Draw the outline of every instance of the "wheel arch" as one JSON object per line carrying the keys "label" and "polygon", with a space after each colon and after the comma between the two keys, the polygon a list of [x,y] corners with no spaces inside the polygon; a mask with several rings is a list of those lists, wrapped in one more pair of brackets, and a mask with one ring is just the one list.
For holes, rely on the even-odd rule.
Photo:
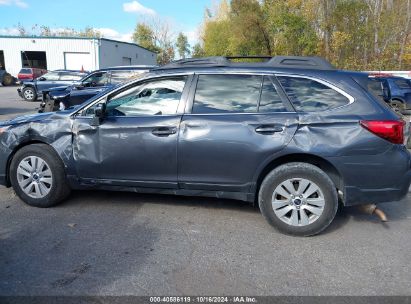
{"label": "wheel arch", "polygon": [[23,90],[27,88],[31,88],[36,89],[34,84],[25,84],[23,88],[21,89]]}
{"label": "wheel arch", "polygon": [[404,104],[406,102],[400,97],[396,96],[392,98],[391,97],[390,103],[394,101],[398,101]]}
{"label": "wheel arch", "polygon": [[338,190],[342,190],[344,186],[344,182],[342,176],[335,166],[325,159],[319,156],[311,154],[301,153],[290,154],[281,156],[273,160],[266,165],[260,172],[257,179],[255,190],[255,198],[258,199],[258,194],[263,180],[272,170],[281,165],[292,162],[299,162],[311,164],[318,167],[326,173],[330,178]]}

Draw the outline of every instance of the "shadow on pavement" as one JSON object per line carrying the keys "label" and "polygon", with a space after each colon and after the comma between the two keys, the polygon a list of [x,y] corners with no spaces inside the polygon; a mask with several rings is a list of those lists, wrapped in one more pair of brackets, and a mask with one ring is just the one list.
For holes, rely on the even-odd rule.
{"label": "shadow on pavement", "polygon": [[98,190],[84,191],[73,191],[73,192],[66,202],[62,203],[66,206],[70,205],[83,204],[86,200],[88,204],[102,205],[113,204],[134,204],[137,206],[141,204],[153,204],[160,205],[164,204],[178,206],[182,206],[204,208],[227,209],[248,212],[259,212],[258,207],[246,202],[234,200],[217,198],[167,195],[155,194],[145,194],[129,192],[106,191]]}

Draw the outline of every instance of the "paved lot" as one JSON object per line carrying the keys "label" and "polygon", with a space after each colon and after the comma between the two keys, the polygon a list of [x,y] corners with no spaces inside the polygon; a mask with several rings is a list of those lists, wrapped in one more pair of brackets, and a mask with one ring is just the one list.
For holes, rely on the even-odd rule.
{"label": "paved lot", "polygon": [[40,101],[32,102],[28,102],[22,99],[18,96],[17,91],[18,86],[4,87],[0,86],[0,121],[10,118],[22,115],[32,112],[36,112],[35,109],[39,107]]}
{"label": "paved lot", "polygon": [[[374,218],[359,213],[353,208],[345,208],[326,232],[318,236],[307,238],[288,237],[272,230],[259,213],[258,209],[238,201],[97,191],[76,192],[62,205],[49,209],[32,208],[21,202],[10,189],[0,188],[0,295],[211,295],[411,295],[411,218],[410,197],[399,202],[381,205],[391,221],[384,225]],[[36,105],[15,99],[14,89],[0,87],[0,119],[32,110]]]}

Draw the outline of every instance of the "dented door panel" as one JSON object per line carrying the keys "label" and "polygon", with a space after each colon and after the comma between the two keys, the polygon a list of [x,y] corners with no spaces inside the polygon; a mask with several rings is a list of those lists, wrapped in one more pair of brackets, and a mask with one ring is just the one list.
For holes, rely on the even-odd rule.
{"label": "dented door panel", "polygon": [[[79,177],[89,182],[99,182],[124,185],[143,186],[175,187],[177,178],[177,141],[178,129],[181,117],[180,115],[167,116],[125,117],[111,117],[104,119],[101,125],[94,127],[90,126],[90,118],[77,118],[74,127],[73,153]],[[161,135],[161,130],[173,130],[168,134]],[[160,134],[155,133],[159,130]]]}
{"label": "dented door panel", "polygon": [[[213,115],[184,115],[182,120],[178,145],[179,160],[178,179],[181,187],[191,189],[224,189],[228,191],[248,191],[253,181],[253,175],[263,160],[269,158],[277,152],[282,150],[292,139],[298,125],[298,117],[296,113],[276,113],[274,114],[235,114]],[[281,129],[281,131],[266,134],[256,131],[261,125]]]}

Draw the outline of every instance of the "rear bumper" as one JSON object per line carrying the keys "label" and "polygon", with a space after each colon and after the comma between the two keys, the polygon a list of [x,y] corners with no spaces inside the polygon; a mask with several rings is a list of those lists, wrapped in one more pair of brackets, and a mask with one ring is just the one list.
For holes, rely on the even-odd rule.
{"label": "rear bumper", "polygon": [[411,171],[409,171],[403,179],[398,188],[392,188],[370,189],[361,189],[357,187],[349,186],[345,187],[344,199],[344,203],[346,206],[350,206],[371,203],[379,203],[400,201],[406,196],[409,191],[411,180]]}
{"label": "rear bumper", "polygon": [[393,145],[393,147],[384,153],[378,155],[350,156],[337,158],[333,158],[333,162],[343,179],[343,196],[344,205],[348,206],[372,203],[378,203],[398,201],[404,198],[407,194],[409,190],[411,181],[411,156],[408,150],[402,145]]}

